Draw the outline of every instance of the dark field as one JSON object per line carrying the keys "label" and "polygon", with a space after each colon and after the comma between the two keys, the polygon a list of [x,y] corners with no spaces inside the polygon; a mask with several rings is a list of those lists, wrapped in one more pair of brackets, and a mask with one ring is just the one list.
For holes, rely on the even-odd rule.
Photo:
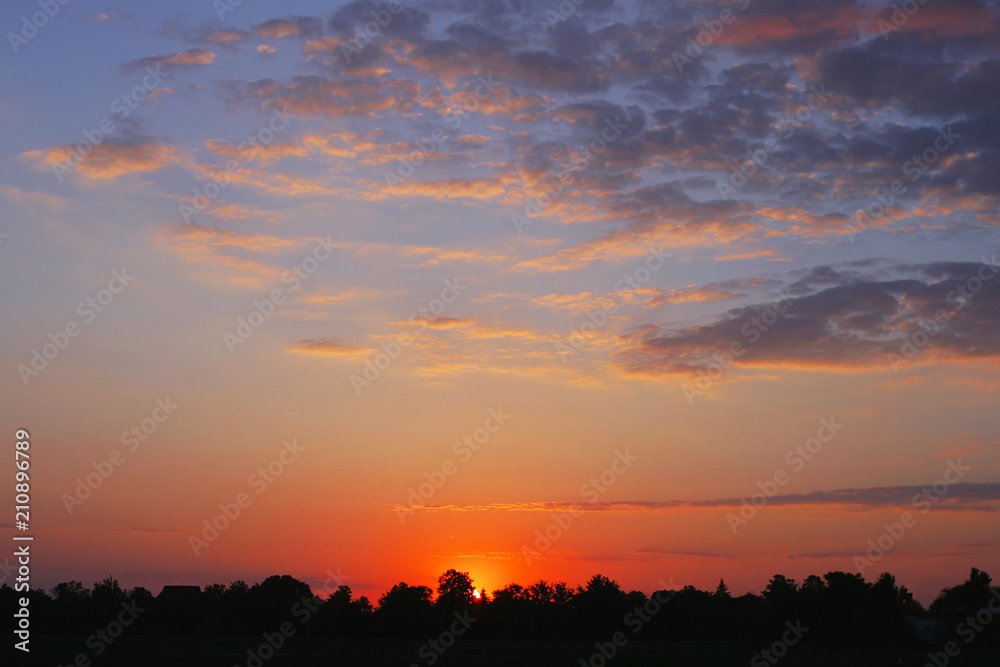
{"label": "dark field", "polygon": [[[410,665],[541,666],[578,666],[590,659],[596,652],[594,642],[528,642],[475,640],[459,641],[436,661],[421,658],[418,653],[423,642],[407,640],[357,640],[293,638],[275,655],[264,662],[252,661],[248,667],[337,666],[364,665],[406,667]],[[926,651],[880,651],[834,650],[806,644],[791,647],[786,655],[773,663],[766,662],[759,652],[761,648],[728,644],[631,642],[606,663],[608,667],[659,665],[676,665],[680,667],[761,666],[767,665],[825,667],[922,667],[931,662]],[[258,649],[259,641],[246,638],[218,638],[188,639],[139,637],[119,639],[101,656],[95,658],[91,650],[85,653],[92,667],[187,667],[248,665],[248,648]],[[69,667],[80,652],[86,650],[86,637],[57,636],[33,638],[31,655],[27,656],[6,646],[0,654],[3,665],[22,664]],[[995,667],[1000,664],[1000,651],[978,652],[971,648],[946,664],[973,667]],[[601,658],[589,663],[601,667]]]}

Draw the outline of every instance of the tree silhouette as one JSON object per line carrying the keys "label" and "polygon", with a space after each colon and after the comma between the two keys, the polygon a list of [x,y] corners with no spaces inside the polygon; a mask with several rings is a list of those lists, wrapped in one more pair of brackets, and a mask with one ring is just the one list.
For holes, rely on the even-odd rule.
{"label": "tree silhouette", "polygon": [[261,633],[277,627],[283,622],[291,619],[292,609],[304,600],[315,600],[309,585],[288,575],[275,576],[267,578],[262,582],[251,587],[246,595],[246,604],[250,614],[250,621],[255,633]]}
{"label": "tree silhouette", "polygon": [[99,582],[95,583],[91,597],[94,605],[94,610],[101,625],[106,625],[117,617],[122,610],[122,605],[127,599],[127,595],[115,578],[110,576]]}
{"label": "tree silhouette", "polygon": [[424,586],[411,586],[401,581],[379,598],[377,614],[378,619],[383,628],[396,628],[391,634],[397,636],[418,636],[431,626],[433,606],[431,588]]}
{"label": "tree silhouette", "polygon": [[349,637],[366,636],[370,630],[368,622],[372,612],[372,607],[367,598],[363,596],[355,601],[350,586],[340,585],[336,591],[331,594],[319,610],[316,623],[319,627],[319,634],[326,636]]}
{"label": "tree silhouette", "polygon": [[[764,647],[782,635],[788,622],[800,621],[810,630],[804,641],[836,646],[921,646],[911,628],[917,623],[937,623],[941,631],[952,633],[988,611],[987,605],[1000,597],[987,573],[973,568],[966,582],[944,589],[927,612],[890,573],[882,573],[870,584],[860,574],[835,571],[806,577],[800,585],[781,574],[774,575],[760,594],[748,593],[734,598],[722,579],[711,593],[689,585],[678,591],[657,591],[650,600],[640,591],[626,591],[615,581],[598,573],[575,590],[563,582],[537,581],[526,587],[514,582],[476,600],[472,596],[473,582],[468,573],[450,568],[439,577],[436,597],[430,587],[398,583],[380,597],[375,610],[366,597],[355,598],[349,586],[342,585],[322,600],[314,597],[308,584],[288,575],[272,576],[250,587],[243,581],[205,586],[167,586],[156,599],[142,586],[124,590],[113,576],[96,583],[91,591],[77,581],[60,582],[50,593],[30,591],[33,626],[40,632],[88,634],[105,625],[110,613],[116,617],[124,601],[149,609],[127,630],[129,634],[243,635],[260,637],[292,619],[292,608],[307,599],[318,609],[299,636],[433,638],[452,622],[451,612],[467,608],[478,620],[467,638],[520,640],[585,639],[604,641],[625,627],[625,619],[638,608],[656,611],[634,632],[638,640],[743,642]],[[1000,622],[978,626],[975,636],[977,646],[1000,645]],[[8,584],[0,587],[0,603],[13,605],[18,594]]]}
{"label": "tree silhouette", "polygon": [[475,601],[473,581],[468,573],[458,571],[454,569],[449,569],[439,577],[438,581],[436,605],[443,610],[451,612],[471,607]]}
{"label": "tree silhouette", "polygon": [[[992,586],[992,579],[987,573],[973,567],[967,580],[958,586],[944,588],[928,609],[930,614],[943,620],[950,634],[959,632],[959,628],[965,628],[964,633],[974,631],[976,645],[1000,645],[1000,623],[996,620],[987,624],[982,622],[982,617],[992,618],[993,611],[990,607],[996,608],[996,604],[1000,599],[1000,590]],[[959,637],[963,644],[968,640],[969,634]]]}
{"label": "tree silhouette", "polygon": [[90,632],[95,621],[92,616],[91,591],[78,581],[72,580],[68,582],[58,584],[53,590],[54,601],[53,606],[54,621],[60,626],[71,632]]}

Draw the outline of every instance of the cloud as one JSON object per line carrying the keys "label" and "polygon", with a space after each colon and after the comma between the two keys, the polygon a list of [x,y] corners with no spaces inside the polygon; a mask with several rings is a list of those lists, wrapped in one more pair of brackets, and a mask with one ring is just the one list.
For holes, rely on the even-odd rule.
{"label": "cloud", "polygon": [[413,320],[415,324],[422,324],[432,329],[449,329],[462,328],[476,326],[476,321],[467,319],[441,316],[437,317]]}
{"label": "cloud", "polygon": [[246,144],[234,145],[215,139],[210,139],[205,142],[206,147],[215,154],[223,158],[237,160],[242,162],[252,160],[261,166],[265,166],[269,163],[289,156],[306,157],[308,153],[304,147],[291,144],[279,144],[275,143],[251,145]]}
{"label": "cloud", "polygon": [[158,171],[183,161],[179,150],[173,146],[150,143],[116,141],[111,139],[106,139],[97,145],[85,144],[90,152],[83,156],[76,146],[67,145],[25,152],[21,157],[35,163],[37,167],[43,169],[54,168],[60,174],[63,166],[69,168],[84,178],[96,180],[112,180],[127,174],[138,174]]}
{"label": "cloud", "polygon": [[645,307],[651,308],[663,305],[693,302],[706,302],[726,300],[747,296],[746,288],[754,287],[771,282],[769,278],[753,278],[744,280],[734,280],[697,286],[691,285],[681,289],[656,289]]}
{"label": "cloud", "polygon": [[201,48],[194,48],[170,54],[151,56],[128,62],[122,65],[122,71],[128,73],[143,72],[148,66],[154,69],[161,67],[168,70],[176,68],[190,68],[211,65],[217,56],[214,52]]}
{"label": "cloud", "polygon": [[[768,507],[803,508],[824,508],[832,510],[865,512],[889,509],[914,508],[915,500],[932,505],[933,511],[968,512],[994,512],[1000,510],[1000,483],[956,483],[948,486],[947,494],[940,496],[931,495],[937,502],[928,500],[924,492],[931,492],[927,486],[905,486],[839,489],[806,493],[771,496],[768,500]],[[623,514],[639,514],[669,512],[681,510],[741,508],[745,498],[716,498],[718,499],[694,500],[588,502],[576,503],[553,501],[516,502],[470,505],[448,504],[412,506],[413,510],[470,512],[479,511],[538,512],[572,511]]]}
{"label": "cloud", "polygon": [[[330,140],[330,155],[364,167],[351,197],[379,200],[416,196],[489,201],[521,214],[541,198],[552,198],[532,219],[539,223],[590,224],[596,232],[550,255],[523,259],[519,271],[565,271],[636,256],[642,244],[713,248],[719,261],[788,261],[766,238],[788,237],[811,239],[845,234],[885,187],[902,176],[903,165],[932,142],[945,118],[965,118],[961,145],[905,190],[871,229],[911,233],[932,223],[939,230],[991,224],[1000,201],[1000,186],[991,176],[1000,165],[1000,147],[993,132],[1000,109],[990,92],[999,69],[993,56],[1000,42],[980,26],[995,25],[996,11],[972,0],[954,0],[937,22],[927,6],[906,22],[907,30],[884,39],[874,31],[877,14],[872,7],[845,0],[819,7],[799,0],[751,3],[685,73],[678,72],[671,56],[718,11],[717,5],[644,8],[634,19],[624,19],[613,3],[590,3],[554,26],[538,21],[530,2],[499,15],[487,3],[462,3],[441,23],[429,20],[440,8],[432,3],[406,7],[357,44],[356,37],[383,6],[375,2],[353,2],[337,10],[322,31],[311,17],[276,18],[256,26],[257,33],[302,36],[302,51],[315,71],[288,78],[229,81],[219,87],[229,102],[349,120],[353,134],[383,130],[385,138],[372,151]],[[386,188],[378,168],[402,160],[413,151],[412,140],[457,117],[462,129],[448,132],[450,144],[426,157],[419,177]],[[586,146],[602,137],[606,118],[629,117],[623,133],[581,161]],[[717,187],[748,166],[754,167],[743,184],[723,196]],[[898,108],[904,117],[885,123],[877,110]],[[761,166],[749,159],[771,145]],[[344,193],[344,188],[311,188],[312,192]],[[360,50],[347,61],[342,50],[348,45]],[[492,82],[484,99],[480,76]],[[478,121],[490,115],[490,135]],[[958,57],[941,58],[945,47]],[[619,83],[624,95],[609,93]]]}
{"label": "cloud", "polygon": [[743,346],[731,363],[738,368],[747,366],[853,370],[910,363],[956,362],[1000,356],[1000,280],[993,280],[1000,268],[990,261],[983,263],[942,262],[905,268],[911,277],[881,280],[858,278],[821,266],[799,281],[778,302],[757,304],[732,310],[716,321],[705,325],[637,333],[618,361],[627,372],[649,374],[693,373],[717,363],[717,354],[732,355],[733,344]]}
{"label": "cloud", "polygon": [[[374,16],[389,12],[385,3],[368,0],[359,0],[340,7],[327,21],[327,27],[334,36],[353,39],[359,32],[364,33],[367,24],[374,21]],[[383,19],[384,25],[380,25],[376,36],[381,35],[413,44],[420,41],[430,20],[430,15],[419,9],[402,2],[399,11],[391,13],[387,21]]]}
{"label": "cloud", "polygon": [[875,28],[887,35],[914,33],[912,37],[929,45],[954,38],[973,38],[977,36],[996,34],[997,26],[997,18],[994,12],[986,5],[974,0],[942,0],[941,2],[924,4],[919,11],[907,16],[907,21],[899,21],[898,15],[894,18],[894,8],[890,7],[881,11],[873,22]]}
{"label": "cloud", "polygon": [[[327,21],[305,16],[276,17],[253,26],[252,32],[203,26],[195,39],[181,30],[182,40],[208,45],[238,45],[251,36],[267,40],[296,37],[307,65],[286,78],[234,79],[215,87],[231,105],[286,109],[308,123],[316,116],[343,120],[342,130],[327,136],[317,131],[271,149],[269,159],[293,156],[327,163],[290,166],[285,173],[246,169],[235,179],[265,193],[378,201],[417,197],[490,202],[509,214],[531,212],[532,232],[554,223],[583,227],[569,242],[539,256],[519,256],[518,272],[560,272],[639,257],[647,246],[713,250],[716,261],[788,261],[776,240],[815,242],[844,235],[884,191],[951,121],[961,140],[906,188],[871,226],[871,235],[988,228],[994,225],[1000,199],[1000,141],[996,132],[1000,106],[994,91],[1000,79],[996,6],[970,0],[948,0],[921,9],[884,40],[875,24],[889,12],[849,0],[837,0],[821,7],[799,0],[751,2],[686,71],[679,72],[672,56],[720,10],[716,3],[648,6],[628,17],[612,2],[587,2],[570,18],[553,25],[539,19],[540,5],[462,2],[445,12],[434,2],[405,6],[365,39],[356,38],[385,6],[365,0],[339,7]],[[423,158],[419,175],[389,186],[384,172],[414,153],[414,140],[457,120],[445,143]],[[192,49],[133,63],[195,66],[211,60],[211,51]],[[718,188],[742,170],[748,173],[739,186],[724,195]],[[621,133],[608,141],[606,121],[627,117]],[[216,139],[209,147],[225,158],[239,149]],[[760,165],[750,158],[769,146]],[[359,49],[345,59],[344,46]]]}
{"label": "cloud", "polygon": [[[322,291],[302,296],[299,300],[300,304],[328,308],[342,305],[363,308],[368,308],[373,303],[381,299],[408,294],[406,289],[391,289],[368,287],[341,287],[328,293]],[[344,243],[345,248],[351,244]]]}
{"label": "cloud", "polygon": [[252,259],[253,255],[278,254],[303,247],[303,242],[272,236],[245,233],[191,224],[179,224],[161,229],[156,239],[166,248],[177,254],[183,262],[196,268],[204,278],[210,281],[241,287],[264,288],[276,284],[288,269]]}
{"label": "cloud", "polygon": [[295,76],[287,85],[269,79],[246,82],[232,82],[228,84],[230,102],[250,101],[262,108],[288,109],[294,114],[311,115],[327,115],[336,117],[353,116],[376,116],[385,112],[402,113],[415,108],[420,85],[412,81],[394,80],[383,82],[328,78],[315,75]]}
{"label": "cloud", "polygon": [[300,241],[272,236],[239,232],[213,227],[205,227],[195,224],[178,224],[168,228],[164,231],[176,242],[204,248],[219,249],[238,249],[260,254],[274,254],[302,248],[304,244]]}
{"label": "cloud", "polygon": [[254,31],[258,36],[274,39],[288,37],[298,37],[306,39],[311,39],[320,36],[322,31],[322,22],[315,17],[297,16],[298,17],[275,18],[253,27]]}
{"label": "cloud", "polygon": [[367,356],[374,351],[373,349],[347,344],[336,338],[324,338],[320,339],[305,339],[288,348],[287,351],[293,353],[314,356],[339,358],[346,357],[350,358]]}
{"label": "cloud", "polygon": [[650,548],[638,550],[635,553],[646,555],[664,556],[674,558],[693,558],[697,559],[710,558],[735,558],[734,554],[727,554],[714,552],[696,551],[676,551]]}
{"label": "cloud", "polygon": [[948,118],[960,114],[974,114],[997,110],[998,100],[992,95],[983,95],[984,91],[992,89],[1000,83],[1000,58],[987,58],[973,64],[954,63],[935,59],[914,60],[910,55],[886,53],[875,47],[852,47],[819,54],[816,74],[833,92],[843,94],[867,105],[897,104],[910,113],[925,114]]}
{"label": "cloud", "polygon": [[213,44],[228,45],[233,45],[238,43],[247,39],[248,35],[245,31],[234,29],[224,29],[211,32],[205,35],[202,39]]}

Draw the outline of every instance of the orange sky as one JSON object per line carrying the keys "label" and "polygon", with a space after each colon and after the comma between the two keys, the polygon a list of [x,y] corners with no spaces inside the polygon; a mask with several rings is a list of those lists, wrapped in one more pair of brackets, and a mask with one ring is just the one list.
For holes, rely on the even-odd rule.
{"label": "orange sky", "polygon": [[[793,1],[779,13],[745,2],[587,5],[551,26],[537,5],[497,17],[476,3],[455,11],[417,2],[391,20],[357,57],[349,48],[369,5],[301,1],[281,17],[251,2],[220,18],[205,2],[105,13],[75,2],[12,52],[0,117],[0,258],[4,424],[33,434],[33,529],[38,538],[37,586],[116,575],[125,585],[206,584],[288,573],[318,587],[336,571],[358,592],[376,598],[396,582],[431,585],[448,567],[470,572],[480,588],[546,579],[581,584],[597,572],[649,593],[665,581],[711,589],[723,577],[733,592],[760,591],[775,572],[798,578],[835,570],[893,573],[925,603],[974,567],[1000,573],[996,523],[1000,470],[996,442],[1000,307],[996,101],[979,93],[998,84],[996,9],[976,2],[935,4],[884,36],[878,25],[892,9],[848,1],[836,10]],[[736,17],[696,55],[687,45],[727,8]],[[733,528],[742,500],[760,492],[757,511]],[[859,561],[880,538],[890,546],[868,566]],[[16,7],[4,7],[0,25],[19,25]],[[908,511],[914,520],[898,538],[892,527]]]}

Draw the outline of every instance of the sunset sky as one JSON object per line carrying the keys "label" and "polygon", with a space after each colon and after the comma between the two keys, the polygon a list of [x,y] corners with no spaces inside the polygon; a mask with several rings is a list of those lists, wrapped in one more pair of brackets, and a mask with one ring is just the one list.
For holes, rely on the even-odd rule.
{"label": "sunset sky", "polygon": [[[431,586],[448,567],[465,571],[488,590],[543,579],[581,584],[598,572],[648,594],[666,582],[712,589],[722,576],[734,593],[760,591],[776,572],[797,578],[834,570],[893,573],[925,603],[977,567],[1000,577],[998,402],[1000,359],[1000,3],[982,0],[931,0],[909,15],[886,2],[763,0],[669,2],[465,0],[111,3],[74,0],[45,17],[36,2],[17,0],[0,6],[4,42],[0,86],[0,269],[3,329],[0,415],[10,449],[18,427],[31,431],[35,586],[116,575],[124,585],[206,584],[288,573],[319,588],[335,572],[357,592],[376,598],[398,581]],[[213,538],[204,527],[240,498],[240,514]]]}

